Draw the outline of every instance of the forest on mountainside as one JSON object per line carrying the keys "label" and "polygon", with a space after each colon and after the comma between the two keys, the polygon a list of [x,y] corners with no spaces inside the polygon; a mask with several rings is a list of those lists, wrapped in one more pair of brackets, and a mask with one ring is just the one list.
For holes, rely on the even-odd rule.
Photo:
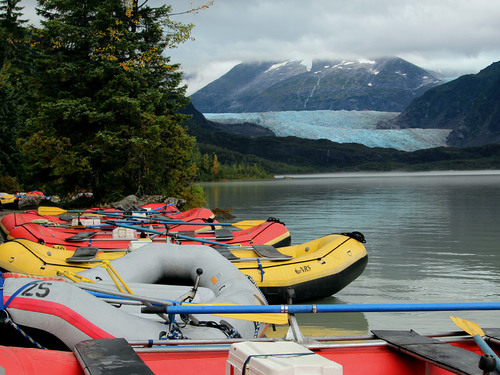
{"label": "forest on mountainside", "polygon": [[224,132],[224,127],[208,120],[191,105],[182,111],[192,116],[185,124],[188,133],[196,137],[199,151],[206,154],[216,153],[220,160],[227,160],[244,165],[258,164],[265,172],[272,174],[302,174],[319,172],[372,171],[395,171],[464,170],[487,169],[500,169],[500,143],[474,147],[443,147],[407,152],[389,148],[371,148],[360,144],[348,143],[342,144],[323,139],[316,140],[293,137],[251,136],[253,129],[242,124],[240,134],[229,133],[235,125],[228,125],[228,130]]}

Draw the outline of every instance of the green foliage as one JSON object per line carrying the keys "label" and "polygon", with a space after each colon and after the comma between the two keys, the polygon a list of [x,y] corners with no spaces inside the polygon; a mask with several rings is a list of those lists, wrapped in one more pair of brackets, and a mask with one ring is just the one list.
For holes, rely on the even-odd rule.
{"label": "green foliage", "polygon": [[19,156],[15,144],[16,134],[21,125],[21,116],[22,106],[17,95],[18,91],[14,88],[8,85],[0,85],[0,174],[7,174],[14,175],[19,164]]}
{"label": "green foliage", "polygon": [[223,180],[234,179],[257,179],[272,178],[273,174],[266,172],[260,165],[256,164],[249,165],[243,164],[234,164],[229,166],[223,165],[220,171],[220,175],[219,179]]}
{"label": "green foliage", "polygon": [[20,186],[16,178],[8,175],[0,175],[0,191],[3,192],[16,192],[20,191]]}
{"label": "green foliage", "polygon": [[181,74],[165,55],[165,49],[174,47],[188,38],[192,26],[170,21],[168,16],[170,9],[167,5],[154,8],[138,5],[137,1],[57,0],[39,0],[42,28],[34,31],[33,45],[36,53],[30,78],[33,89],[29,98],[35,105],[35,113],[28,121],[30,130],[18,144],[22,150],[27,182],[42,183],[42,187],[60,195],[88,189],[92,191],[97,201],[130,194],[161,194],[182,196],[190,191],[190,185],[196,175],[196,167],[191,160],[195,145],[195,139],[188,136],[180,125],[187,117],[178,114],[178,109],[186,105],[185,88],[180,86]]}
{"label": "green foliage", "polygon": [[266,171],[261,163],[253,162],[248,158],[243,157],[241,162],[236,163],[229,160],[233,158],[225,158],[225,164],[221,164],[216,153],[212,153],[211,155],[208,154],[198,155],[197,159],[198,167],[197,181],[216,181],[234,179],[255,179],[272,178],[273,174]]}
{"label": "green foliage", "polygon": [[[263,158],[250,153],[243,153],[239,151],[241,147],[238,147],[239,143],[228,142],[226,145],[217,146],[212,144],[204,143],[198,143],[199,149],[209,161],[210,155],[217,154],[220,165],[221,172],[218,179],[229,179],[268,178],[275,174],[290,173],[298,174],[301,173],[313,173],[318,170],[313,166],[308,167],[296,165],[283,161],[279,161],[275,158],[269,159]],[[201,165],[198,170],[199,172],[198,181],[215,181],[214,176],[208,172]],[[243,146],[244,142],[249,142],[250,138],[236,136],[237,140],[242,142],[240,146]],[[251,141],[259,143],[262,140],[258,138]],[[226,134],[228,138],[233,138],[233,135]]]}
{"label": "green foliage", "polygon": [[21,175],[20,160],[20,154],[16,147],[16,138],[23,127],[27,114],[27,106],[25,100],[26,89],[25,84],[28,67],[27,60],[26,30],[22,25],[25,21],[20,19],[22,7],[18,6],[19,0],[0,0],[0,119],[0,174],[15,181],[15,185],[19,191],[16,175]]}
{"label": "green foliage", "polygon": [[203,189],[200,185],[194,184],[188,187],[183,191],[182,195],[185,200],[186,198],[187,204],[183,208],[187,210],[192,208],[201,207],[206,203],[205,196]]}

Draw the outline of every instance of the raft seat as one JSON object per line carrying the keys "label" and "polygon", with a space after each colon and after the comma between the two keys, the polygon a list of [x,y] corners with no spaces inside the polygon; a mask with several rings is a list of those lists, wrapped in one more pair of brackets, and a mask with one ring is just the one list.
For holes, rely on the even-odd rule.
{"label": "raft seat", "polygon": [[484,330],[485,334],[487,337],[495,340],[497,344],[500,342],[500,328],[485,328]]}
{"label": "raft seat", "polygon": [[254,245],[250,247],[245,247],[233,248],[231,249],[238,250],[243,250],[245,249],[252,250],[260,256],[257,258],[240,258],[234,255],[230,250],[231,248],[224,246],[213,246],[217,251],[227,259],[231,261],[244,261],[257,260],[284,261],[292,259],[294,257],[282,253],[274,247],[270,245]]}
{"label": "raft seat", "polygon": [[234,235],[233,234],[230,230],[226,229],[217,229],[213,231],[205,231],[201,232],[191,231],[180,231],[176,234],[180,235],[179,238],[181,240],[183,239],[182,236],[190,237],[194,237],[198,234],[213,234],[215,239],[219,241],[226,240],[230,240],[234,239]]}
{"label": "raft seat", "polygon": [[94,375],[130,375],[134,374],[149,375],[154,375],[153,372],[132,348],[124,338],[114,338],[112,339],[103,339],[85,340],[75,345],[73,351],[85,374]]}
{"label": "raft seat", "polygon": [[266,258],[277,258],[284,259],[282,258],[290,259],[293,257],[282,253],[273,246],[269,245],[253,245],[252,248],[259,256]]}
{"label": "raft seat", "polygon": [[240,258],[236,256],[230,251],[228,247],[224,246],[214,246],[213,248],[216,250],[227,259],[231,261],[235,261],[240,259]]}
{"label": "raft seat", "polygon": [[72,257],[66,259],[66,262],[71,263],[97,262],[101,261],[96,259],[95,258],[100,248],[96,247],[78,247],[75,251]]}
{"label": "raft seat", "polygon": [[218,229],[214,231],[215,235],[215,238],[218,240],[230,240],[234,239],[234,235],[233,234],[230,230],[226,229]]}

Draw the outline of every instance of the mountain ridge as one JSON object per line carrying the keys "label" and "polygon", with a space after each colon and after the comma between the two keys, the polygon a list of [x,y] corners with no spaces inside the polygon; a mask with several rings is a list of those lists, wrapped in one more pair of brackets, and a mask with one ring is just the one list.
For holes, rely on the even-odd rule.
{"label": "mountain ridge", "polygon": [[249,63],[241,63],[222,76],[191,95],[191,100],[197,109],[203,113],[288,111],[293,110],[370,110],[400,112],[415,98],[429,89],[443,82],[437,75],[398,57],[386,57],[377,59],[352,61],[342,60],[313,60],[308,62],[298,60]]}
{"label": "mountain ridge", "polygon": [[397,117],[389,121],[379,124],[379,128],[423,128],[448,129],[452,130],[447,140],[447,145],[456,147],[479,146],[491,143],[500,143],[500,60],[483,69],[479,73],[465,75],[436,87],[430,89],[410,103],[406,109]]}

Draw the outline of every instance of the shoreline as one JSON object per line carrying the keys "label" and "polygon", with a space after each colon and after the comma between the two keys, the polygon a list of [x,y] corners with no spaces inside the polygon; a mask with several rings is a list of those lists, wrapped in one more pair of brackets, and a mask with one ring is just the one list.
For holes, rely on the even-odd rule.
{"label": "shoreline", "polygon": [[333,172],[304,174],[291,174],[275,175],[273,179],[295,179],[318,178],[351,178],[384,177],[438,177],[461,176],[491,176],[500,175],[500,170],[492,169],[490,170],[468,170],[426,171],[413,172],[403,171],[375,172],[365,172],[361,171],[357,172]]}

